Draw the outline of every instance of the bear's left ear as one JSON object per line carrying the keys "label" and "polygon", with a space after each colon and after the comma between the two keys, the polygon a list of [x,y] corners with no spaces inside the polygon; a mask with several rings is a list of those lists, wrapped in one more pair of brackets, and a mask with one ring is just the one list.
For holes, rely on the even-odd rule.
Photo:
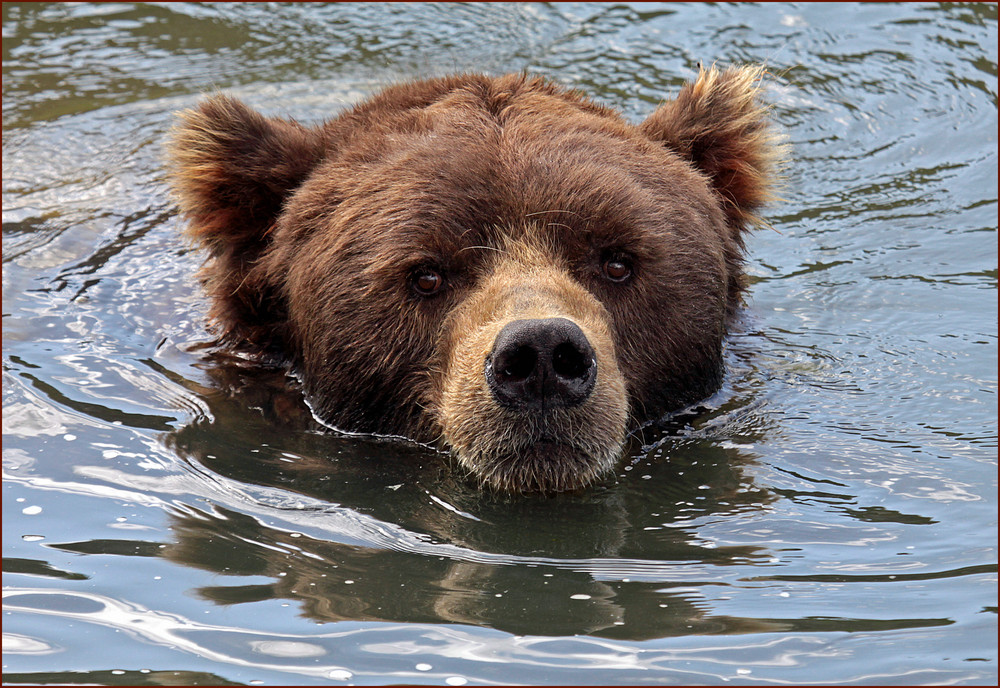
{"label": "bear's left ear", "polygon": [[663,104],[640,125],[640,130],[651,139],[673,150],[707,176],[713,187],[723,200],[723,207],[733,228],[765,224],[755,212],[766,202],[775,198],[773,192],[779,167],[784,158],[785,148],[770,127],[766,114],[768,107],[759,103],[760,82],[765,70],[759,66],[701,69],[696,81],[685,85],[676,99]]}

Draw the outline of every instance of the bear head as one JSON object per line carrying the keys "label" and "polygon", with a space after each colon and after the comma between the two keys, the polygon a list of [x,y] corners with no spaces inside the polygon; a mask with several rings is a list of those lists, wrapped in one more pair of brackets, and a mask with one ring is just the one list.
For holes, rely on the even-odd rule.
{"label": "bear head", "polygon": [[756,212],[769,198],[779,151],[758,96],[761,68],[707,69],[637,126],[579,94],[535,77],[466,75],[397,84],[316,127],[259,114],[234,98],[218,95],[182,114],[170,144],[172,182],[191,234],[211,257],[203,273],[222,345],[285,359],[300,378],[313,411],[325,424],[347,431],[403,436],[446,446],[480,482],[503,490],[555,492],[584,486],[614,466],[628,429],[709,396],[721,383],[723,337],[743,287],[744,233],[760,220]]}

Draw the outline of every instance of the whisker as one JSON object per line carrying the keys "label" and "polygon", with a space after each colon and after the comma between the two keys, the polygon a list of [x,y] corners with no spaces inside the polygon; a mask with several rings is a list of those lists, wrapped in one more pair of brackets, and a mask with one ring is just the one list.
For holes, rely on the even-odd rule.
{"label": "whisker", "polygon": [[533,216],[551,213],[567,213],[571,214],[578,215],[575,211],[562,209],[550,209],[552,210],[538,211],[526,214],[525,217],[533,217]]}
{"label": "whisker", "polygon": [[456,253],[460,253],[466,250],[475,249],[493,250],[499,253],[506,253],[503,249],[498,248],[489,246],[481,246],[478,245],[474,246],[469,246],[461,249]]}

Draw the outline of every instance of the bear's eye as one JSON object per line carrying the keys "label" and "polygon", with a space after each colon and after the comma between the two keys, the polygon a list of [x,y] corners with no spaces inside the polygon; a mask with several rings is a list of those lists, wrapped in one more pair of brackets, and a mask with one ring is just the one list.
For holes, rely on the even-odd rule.
{"label": "bear's eye", "polygon": [[626,257],[616,255],[608,258],[603,262],[602,269],[603,273],[610,281],[617,282],[625,282],[632,274],[632,265]]}
{"label": "bear's eye", "polygon": [[444,279],[441,274],[434,270],[429,268],[422,268],[413,273],[411,280],[412,286],[417,293],[423,296],[430,296],[436,294],[444,286]]}

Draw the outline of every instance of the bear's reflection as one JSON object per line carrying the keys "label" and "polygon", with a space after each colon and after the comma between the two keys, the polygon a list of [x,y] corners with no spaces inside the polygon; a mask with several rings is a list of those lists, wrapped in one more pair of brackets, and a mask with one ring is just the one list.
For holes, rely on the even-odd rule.
{"label": "bear's reflection", "polygon": [[[706,596],[722,579],[711,581],[713,567],[764,560],[774,555],[753,547],[715,547],[698,539],[697,530],[683,525],[688,520],[758,508],[772,497],[753,486],[741,471],[747,459],[710,441],[667,437],[657,449],[643,454],[637,443],[611,479],[584,492],[553,497],[509,497],[483,491],[442,454],[406,442],[345,437],[320,431],[282,372],[228,364],[210,369],[219,387],[200,391],[213,414],[174,433],[169,441],[184,457],[229,479],[305,495],[409,532],[413,541],[387,547],[348,544],[269,527],[248,508],[243,513],[217,506],[208,512],[190,508],[173,516],[176,541],[163,551],[172,560],[228,576],[266,576],[270,582],[202,588],[200,594],[223,605],[285,598],[299,602],[305,615],[317,621],[361,620],[474,624],[518,634],[553,635],[587,634],[634,639],[689,634],[759,631],[766,621],[714,616]],[[691,577],[690,571],[708,572],[709,579]],[[670,460],[655,455],[670,449]]]}

